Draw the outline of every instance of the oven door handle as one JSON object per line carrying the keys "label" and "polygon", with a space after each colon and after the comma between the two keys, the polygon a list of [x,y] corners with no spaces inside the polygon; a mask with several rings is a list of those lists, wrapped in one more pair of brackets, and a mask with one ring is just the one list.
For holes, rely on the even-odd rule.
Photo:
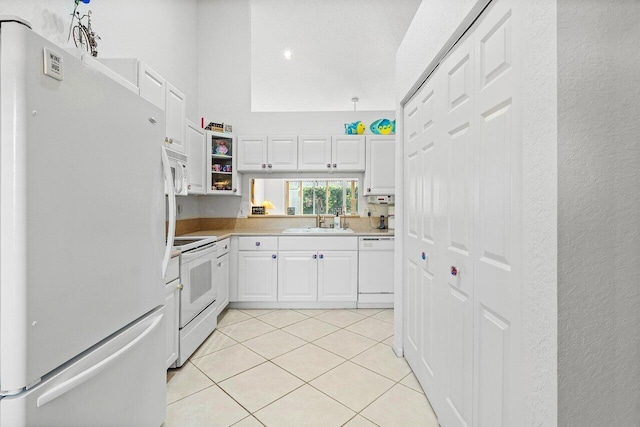
{"label": "oven door handle", "polygon": [[162,152],[162,163],[164,174],[167,191],[169,206],[168,230],[164,255],[162,263],[162,276],[165,278],[172,251],[175,236],[176,218],[176,203],[174,187],[174,183],[173,183],[169,160],[165,148],[161,146]]}
{"label": "oven door handle", "polygon": [[217,245],[213,243],[213,245],[200,248],[191,251],[185,252],[181,254],[183,261],[187,261],[202,257],[211,253],[217,252]]}

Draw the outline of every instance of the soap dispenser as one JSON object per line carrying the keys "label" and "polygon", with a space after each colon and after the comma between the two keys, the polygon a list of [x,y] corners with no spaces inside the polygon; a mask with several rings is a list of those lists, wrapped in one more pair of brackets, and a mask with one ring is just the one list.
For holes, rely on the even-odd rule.
{"label": "soap dispenser", "polygon": [[337,213],[334,218],[334,227],[335,229],[339,229],[340,227],[340,217]]}

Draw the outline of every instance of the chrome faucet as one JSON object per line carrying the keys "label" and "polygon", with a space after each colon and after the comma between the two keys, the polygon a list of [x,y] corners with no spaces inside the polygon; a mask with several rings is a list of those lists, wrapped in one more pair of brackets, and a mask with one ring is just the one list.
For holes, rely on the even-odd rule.
{"label": "chrome faucet", "polygon": [[325,221],[325,218],[323,217],[318,213],[316,216],[316,228],[321,228]]}

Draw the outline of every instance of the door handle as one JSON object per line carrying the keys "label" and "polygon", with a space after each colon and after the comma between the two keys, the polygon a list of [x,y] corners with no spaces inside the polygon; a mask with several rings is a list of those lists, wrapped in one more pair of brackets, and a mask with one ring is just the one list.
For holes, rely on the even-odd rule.
{"label": "door handle", "polygon": [[429,255],[424,252],[422,252],[421,255],[422,260],[426,260],[426,259],[428,256]]}
{"label": "door handle", "polygon": [[276,259],[277,257],[276,253],[275,255],[274,253],[272,256],[272,259]]}
{"label": "door handle", "polygon": [[161,324],[164,315],[160,315],[138,336],[122,348],[105,359],[59,385],[46,392],[37,399],[37,407],[41,407],[79,386],[97,375],[106,369],[118,360],[122,356],[129,351]]}
{"label": "door handle", "polygon": [[450,273],[454,277],[458,275],[459,271],[457,267],[453,266],[451,266]]}

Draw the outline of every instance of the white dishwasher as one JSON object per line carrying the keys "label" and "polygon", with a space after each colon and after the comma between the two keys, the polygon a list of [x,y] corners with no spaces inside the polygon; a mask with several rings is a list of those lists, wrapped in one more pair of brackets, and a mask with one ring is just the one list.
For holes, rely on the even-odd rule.
{"label": "white dishwasher", "polygon": [[392,307],[394,298],[393,294],[394,290],[394,237],[387,237],[367,236],[365,237],[359,237],[359,275],[358,306],[367,307]]}

